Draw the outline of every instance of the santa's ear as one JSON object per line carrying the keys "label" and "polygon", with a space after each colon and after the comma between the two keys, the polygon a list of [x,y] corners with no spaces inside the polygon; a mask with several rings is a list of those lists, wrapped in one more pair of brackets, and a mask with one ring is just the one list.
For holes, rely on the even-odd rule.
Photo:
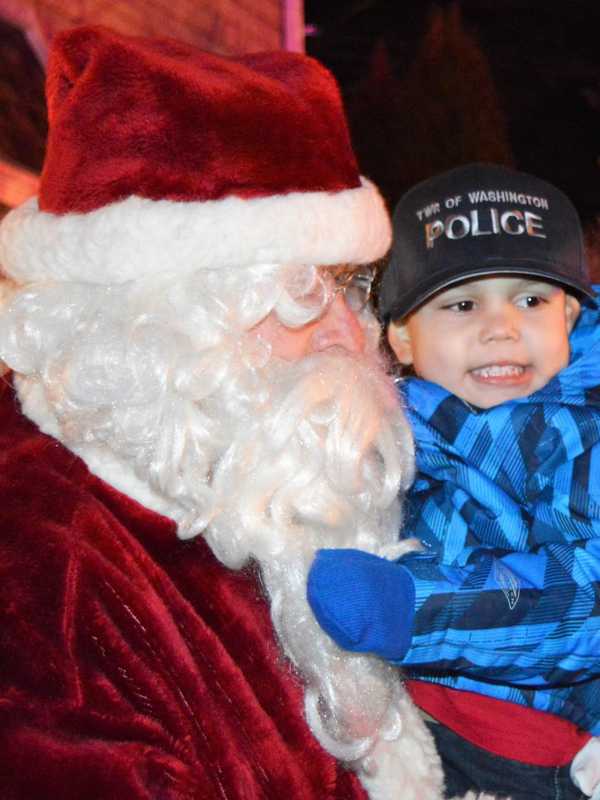
{"label": "santa's ear", "polygon": [[579,301],[573,296],[567,293],[565,296],[565,313],[568,333],[571,332],[579,316],[581,308]]}
{"label": "santa's ear", "polygon": [[388,341],[400,364],[407,366],[413,364],[413,355],[412,344],[408,328],[405,324],[398,322],[390,322],[387,333]]}

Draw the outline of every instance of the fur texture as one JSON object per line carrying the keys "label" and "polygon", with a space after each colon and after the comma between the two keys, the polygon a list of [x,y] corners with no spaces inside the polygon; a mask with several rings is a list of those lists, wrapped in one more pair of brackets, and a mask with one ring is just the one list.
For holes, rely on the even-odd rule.
{"label": "fur texture", "polygon": [[371,262],[382,256],[390,245],[390,226],[384,203],[375,187],[359,176],[338,88],[332,75],[321,64],[304,55],[279,51],[226,59],[182,43],[124,36],[101,27],[83,27],[58,34],[53,42],[47,78],[49,136],[39,196],[11,214],[1,228],[0,261],[5,271],[19,282],[50,279],[116,283],[169,270],[177,274],[208,268],[266,263],[323,265]]}
{"label": "fur texture", "polygon": [[54,214],[85,213],[135,195],[155,200],[206,201],[231,196],[247,198],[311,191],[336,192],[359,186],[359,179],[338,87],[329,70],[304,54],[276,51],[228,58],[200,50],[188,43],[126,36],[106,28],[90,26],[67,30],[55,36],[48,63],[47,99],[50,130],[40,189],[40,208]]}
{"label": "fur texture", "polygon": [[363,179],[361,187],[334,193],[316,192],[298,193],[246,200],[234,197],[208,202],[173,202],[131,197],[86,214],[55,215],[40,211],[35,198],[9,213],[0,228],[0,260],[6,273],[18,282],[45,280],[69,280],[111,284],[168,271],[182,275],[201,269],[219,269],[226,265],[245,267],[260,264],[327,265],[337,263],[365,263],[381,257],[389,247],[391,231],[383,200],[374,185]]}

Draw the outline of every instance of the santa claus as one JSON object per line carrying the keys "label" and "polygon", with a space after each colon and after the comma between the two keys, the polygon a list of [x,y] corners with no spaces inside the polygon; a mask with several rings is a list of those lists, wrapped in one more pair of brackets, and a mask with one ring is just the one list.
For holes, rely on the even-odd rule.
{"label": "santa claus", "polygon": [[378,328],[366,305],[373,275],[364,265],[382,256],[389,244],[389,221],[377,189],[358,174],[336,85],[326,69],[305,56],[281,52],[226,59],[174,42],[135,39],[98,28],[79,28],[56,37],[47,75],[50,134],[39,196],[6,216],[0,231],[0,260],[9,286],[0,311],[0,356],[12,370],[0,389],[0,637],[0,777],[3,800],[118,800],[249,800],[253,798],[430,800],[441,796],[441,770],[431,739],[403,691],[398,672],[372,657],[343,653],[318,629],[305,600],[306,572],[317,547],[350,546],[391,555],[398,549],[399,493],[412,477],[412,439],[377,354]]}

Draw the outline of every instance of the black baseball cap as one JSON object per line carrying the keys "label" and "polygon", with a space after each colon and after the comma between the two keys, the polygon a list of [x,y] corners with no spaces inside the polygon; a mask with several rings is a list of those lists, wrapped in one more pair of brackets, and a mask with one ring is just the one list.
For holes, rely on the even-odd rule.
{"label": "black baseball cap", "polygon": [[580,299],[595,302],[595,295],[588,277],[581,224],[576,209],[566,195],[554,186],[531,175],[493,164],[475,163],[458,167],[420,183],[403,196],[396,207],[393,217],[393,243],[389,262],[383,274],[379,292],[379,313],[384,322],[401,319],[439,291],[470,278],[500,274],[539,277],[560,285]]}

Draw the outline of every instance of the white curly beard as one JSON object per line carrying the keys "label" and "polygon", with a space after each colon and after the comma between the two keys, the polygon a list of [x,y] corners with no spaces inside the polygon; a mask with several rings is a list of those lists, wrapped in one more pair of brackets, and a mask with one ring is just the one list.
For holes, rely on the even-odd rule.
{"label": "white curly beard", "polygon": [[305,682],[305,714],[315,736],[328,751],[357,771],[371,799],[441,800],[443,779],[439,757],[423,720],[404,689],[399,671],[374,657],[341,651],[317,625],[306,601],[307,574],[318,547],[353,547],[393,558],[416,545],[412,542],[397,543],[400,520],[399,494],[409,485],[413,475],[412,439],[393,387],[374,351],[361,359],[340,351],[326,351],[293,364],[272,363],[264,376],[269,388],[260,394],[264,399],[237,432],[214,476],[213,487],[223,500],[205,535],[215,553],[225,563],[235,568],[251,557],[258,561],[271,606],[271,615],[281,646]]}

